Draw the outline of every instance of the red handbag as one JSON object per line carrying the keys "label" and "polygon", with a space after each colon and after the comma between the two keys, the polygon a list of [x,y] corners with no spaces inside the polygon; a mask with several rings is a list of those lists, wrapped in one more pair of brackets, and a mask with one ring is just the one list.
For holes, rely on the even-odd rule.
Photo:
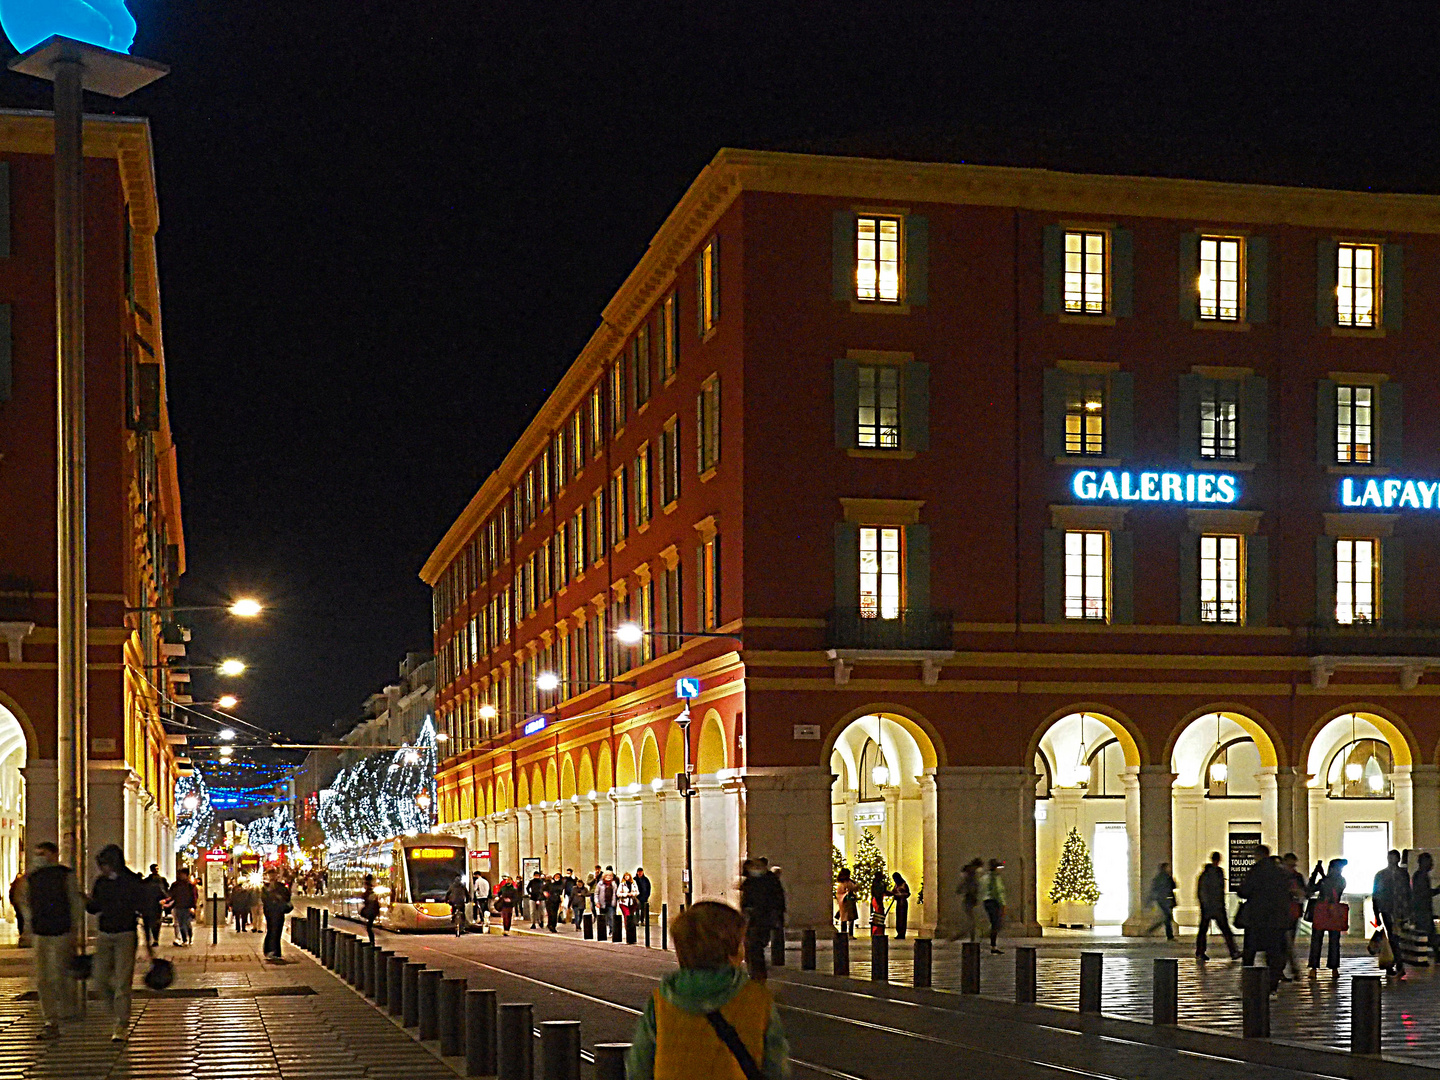
{"label": "red handbag", "polygon": [[1318,932],[1331,931],[1344,934],[1349,928],[1349,905],[1337,902],[1323,901],[1316,904],[1312,924],[1313,930]]}

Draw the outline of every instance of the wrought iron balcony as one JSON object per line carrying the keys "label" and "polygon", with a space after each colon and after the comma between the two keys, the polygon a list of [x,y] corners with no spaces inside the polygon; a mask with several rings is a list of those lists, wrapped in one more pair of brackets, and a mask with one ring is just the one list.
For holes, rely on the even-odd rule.
{"label": "wrought iron balcony", "polygon": [[949,650],[953,648],[952,613],[922,609],[904,609],[892,618],[869,617],[856,610],[831,610],[827,620],[826,643],[828,648],[852,650]]}

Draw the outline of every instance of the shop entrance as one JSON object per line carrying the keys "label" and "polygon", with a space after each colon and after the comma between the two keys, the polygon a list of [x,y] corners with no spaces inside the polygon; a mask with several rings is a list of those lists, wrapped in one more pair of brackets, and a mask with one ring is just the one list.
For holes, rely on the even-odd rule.
{"label": "shop entrance", "polygon": [[[26,742],[24,732],[17,718],[4,706],[0,704],[0,884],[8,893],[8,887],[22,867],[25,840],[24,823],[26,817],[24,768],[27,762]],[[5,919],[14,922],[15,915],[6,898],[0,898],[0,911]]]}

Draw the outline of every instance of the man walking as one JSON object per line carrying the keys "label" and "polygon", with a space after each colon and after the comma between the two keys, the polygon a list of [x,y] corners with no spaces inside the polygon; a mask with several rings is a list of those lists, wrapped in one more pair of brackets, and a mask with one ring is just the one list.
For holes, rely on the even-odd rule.
{"label": "man walking", "polygon": [[131,1009],[131,992],[138,941],[136,926],[141,917],[145,901],[145,887],[139,875],[125,867],[123,853],[119,845],[111,844],[103,847],[95,860],[101,872],[94,884],[86,910],[98,916],[98,932],[95,953],[94,979],[112,1014],[112,1042],[123,1042],[127,1036]]}
{"label": "man walking", "polygon": [[614,914],[617,897],[617,885],[612,872],[607,871],[602,874],[594,886],[592,900],[596,912],[597,936],[598,940],[608,940],[611,919]]}
{"label": "man walking", "polygon": [[1215,922],[1224,939],[1231,960],[1241,957],[1228,918],[1226,907],[1225,874],[1221,867],[1222,854],[1216,851],[1211,853],[1209,862],[1202,870],[1197,881],[1197,898],[1200,910],[1200,925],[1196,940],[1195,953],[1197,960],[1208,961],[1207,942],[1211,921]]}
{"label": "man walking", "polygon": [[998,936],[1002,927],[1006,902],[1006,894],[1001,874],[1004,868],[1004,863],[996,859],[990,859],[983,886],[983,903],[990,925],[990,950],[992,954],[999,954],[1003,951],[997,945]]}
{"label": "man walking", "polygon": [[175,945],[187,946],[193,943],[193,922],[198,904],[199,894],[187,868],[182,867],[177,870],[177,880],[171,885],[169,896],[175,932]]}
{"label": "man walking", "polygon": [[768,859],[762,858],[745,861],[744,868],[745,875],[741,885],[741,909],[747,920],[745,936],[747,962],[750,978],[757,982],[764,982],[768,979],[767,948],[773,931],[779,927],[781,914],[785,905],[780,881],[770,871]]}
{"label": "man walking", "polygon": [[158,873],[158,864],[150,864],[150,874],[143,879],[146,891],[143,919],[148,947],[153,948],[159,945],[160,931],[164,902],[168,896],[169,884],[163,876]]}
{"label": "man walking", "polygon": [[526,894],[529,901],[532,922],[530,930],[540,929],[545,918],[544,902],[545,898],[545,879],[541,871],[536,870],[526,887]]}
{"label": "man walking", "polygon": [[483,933],[486,929],[490,905],[491,889],[489,879],[478,871],[472,877],[472,894],[473,920]]}
{"label": "man walking", "polygon": [[638,891],[638,917],[640,924],[648,926],[650,917],[649,912],[649,903],[652,892],[652,881],[645,874],[643,867],[637,867],[634,883]]}
{"label": "man walking", "polygon": [[1386,974],[1405,978],[1405,969],[1399,937],[1400,922],[1408,916],[1412,908],[1411,887],[1408,873],[1400,864],[1400,851],[1391,849],[1387,856],[1387,866],[1375,875],[1373,885],[1372,904],[1384,930],[1392,955],[1392,963],[1386,966]]}
{"label": "man walking", "polygon": [[73,984],[68,975],[68,964],[75,951],[76,929],[84,927],[84,903],[76,876],[69,867],[59,863],[57,845],[43,840],[35,848],[35,866],[25,877],[16,891],[18,910],[24,913],[33,941],[36,985],[44,1022],[40,1037],[47,1040],[60,1037],[60,1020],[69,1015]]}
{"label": "man walking", "polygon": [[1265,952],[1269,973],[1270,992],[1274,994],[1283,980],[1288,954],[1285,932],[1289,922],[1291,895],[1288,877],[1283,868],[1272,858],[1268,847],[1260,844],[1256,850],[1256,862],[1238,889],[1245,902],[1243,963],[1249,967],[1258,952]]}
{"label": "man walking", "polygon": [[1175,938],[1173,912],[1176,905],[1176,890],[1177,884],[1170,871],[1170,865],[1162,862],[1151,882],[1149,890],[1149,898],[1159,910],[1161,916],[1150,927],[1146,934],[1152,933],[1163,925],[1165,930],[1167,941]]}
{"label": "man walking", "polygon": [[278,961],[282,959],[281,940],[285,915],[292,909],[290,887],[280,879],[278,872],[272,869],[267,874],[261,897],[266,926],[263,952],[267,959]]}

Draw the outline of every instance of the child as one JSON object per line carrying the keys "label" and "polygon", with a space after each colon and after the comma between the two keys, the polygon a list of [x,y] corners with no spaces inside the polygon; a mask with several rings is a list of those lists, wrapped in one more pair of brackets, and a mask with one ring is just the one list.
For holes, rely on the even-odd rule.
{"label": "child", "polygon": [[[635,1031],[627,1061],[627,1080],[686,1080],[697,1077],[743,1080],[760,1074],[769,1080],[783,1080],[789,1075],[787,1042],[770,993],[764,984],[750,981],[742,968],[746,918],[732,906],[714,901],[699,901],[678,915],[671,928],[680,969],[666,977],[652,996]],[[742,1054],[750,1060],[749,1070],[739,1063]]]}

